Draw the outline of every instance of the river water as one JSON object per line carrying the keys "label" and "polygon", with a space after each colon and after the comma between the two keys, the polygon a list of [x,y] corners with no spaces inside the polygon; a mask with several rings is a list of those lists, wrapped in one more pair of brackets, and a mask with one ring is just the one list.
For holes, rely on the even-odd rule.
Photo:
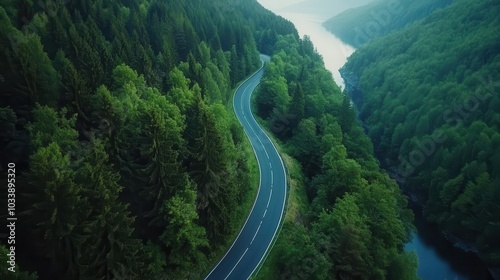
{"label": "river water", "polygon": [[[439,230],[432,225],[426,222],[422,216],[420,211],[416,206],[412,208],[415,214],[415,224],[418,231],[411,242],[405,245],[405,249],[409,251],[416,251],[419,261],[418,276],[424,280],[487,280],[492,279],[486,267],[474,253],[466,253],[450,244],[441,234]],[[308,35],[319,53],[322,55],[325,62],[325,67],[331,72],[336,83],[342,88],[344,88],[344,83],[338,71],[338,69],[344,65],[348,57],[356,50],[343,42],[325,29],[321,24],[329,18],[323,14],[319,14],[303,13],[284,8],[291,5],[282,0],[259,0],[259,3],[279,15],[291,21],[297,29],[301,37]],[[293,3],[302,2],[295,0]],[[342,11],[336,11],[335,14]]]}
{"label": "river water", "polygon": [[419,261],[418,276],[424,280],[469,280],[493,280],[485,264],[478,258],[476,254],[470,252],[468,253],[454,246],[442,235],[440,231],[435,225],[428,223],[422,215],[421,207],[410,202],[410,207],[413,211],[415,215],[415,225],[418,231],[414,236],[413,241],[405,245],[405,249],[409,251],[416,251]]}

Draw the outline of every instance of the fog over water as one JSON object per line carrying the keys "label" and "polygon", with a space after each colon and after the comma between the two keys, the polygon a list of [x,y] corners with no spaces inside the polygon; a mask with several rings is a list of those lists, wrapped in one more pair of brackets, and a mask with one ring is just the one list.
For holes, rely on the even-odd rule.
{"label": "fog over water", "polygon": [[362,6],[372,1],[373,0],[348,0],[350,1],[342,0],[258,0],[259,3],[268,9],[269,9],[276,13],[281,15],[282,12],[308,13],[318,15],[323,17],[328,18],[332,17],[345,10],[356,7]]}

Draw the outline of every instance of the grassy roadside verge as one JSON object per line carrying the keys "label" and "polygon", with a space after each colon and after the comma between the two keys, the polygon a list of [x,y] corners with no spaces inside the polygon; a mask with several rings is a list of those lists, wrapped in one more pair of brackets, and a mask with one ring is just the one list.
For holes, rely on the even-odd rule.
{"label": "grassy roadside verge", "polygon": [[[302,223],[305,212],[306,213],[308,205],[307,199],[304,187],[304,180],[300,166],[297,161],[285,153],[281,152],[281,156],[288,171],[288,199],[287,210],[284,218],[283,227],[292,227],[298,223]],[[268,256],[257,274],[250,279],[255,280],[261,280],[280,279],[280,278],[277,272],[277,259],[279,252],[276,250],[271,249]],[[278,236],[275,245],[279,244],[288,238],[285,235],[291,231],[282,230]]]}

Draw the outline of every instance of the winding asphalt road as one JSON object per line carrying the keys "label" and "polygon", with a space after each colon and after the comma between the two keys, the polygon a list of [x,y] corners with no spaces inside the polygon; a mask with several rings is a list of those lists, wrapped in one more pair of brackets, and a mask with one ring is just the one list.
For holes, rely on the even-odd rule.
{"label": "winding asphalt road", "polygon": [[[243,126],[245,132],[251,143],[258,162],[260,173],[260,183],[257,196],[251,211],[239,234],[229,249],[221,260],[208,275],[205,279],[215,280],[238,279],[248,279],[263,260],[276,234],[283,215],[286,195],[286,176],[283,162],[271,140],[259,125],[252,115],[250,97],[263,76],[263,66],[240,85],[234,94],[233,103],[234,110],[239,121]],[[270,60],[268,56],[261,55],[262,62]]]}

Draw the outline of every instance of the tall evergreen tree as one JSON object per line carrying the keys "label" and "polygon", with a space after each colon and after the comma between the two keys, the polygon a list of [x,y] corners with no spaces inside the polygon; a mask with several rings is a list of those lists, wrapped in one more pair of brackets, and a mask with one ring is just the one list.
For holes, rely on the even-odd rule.
{"label": "tall evergreen tree", "polygon": [[84,195],[92,202],[91,212],[85,222],[81,224],[82,235],[79,244],[80,251],[78,261],[81,268],[81,279],[94,279],[135,278],[140,276],[143,264],[139,257],[139,251],[142,247],[141,242],[133,236],[134,219],[130,214],[127,204],[120,201],[119,196],[122,188],[119,184],[119,174],[113,170],[108,161],[108,156],[104,149],[104,144],[99,141],[93,141],[86,152],[83,165],[79,171],[78,179],[81,183],[86,182],[86,186],[83,191]]}

